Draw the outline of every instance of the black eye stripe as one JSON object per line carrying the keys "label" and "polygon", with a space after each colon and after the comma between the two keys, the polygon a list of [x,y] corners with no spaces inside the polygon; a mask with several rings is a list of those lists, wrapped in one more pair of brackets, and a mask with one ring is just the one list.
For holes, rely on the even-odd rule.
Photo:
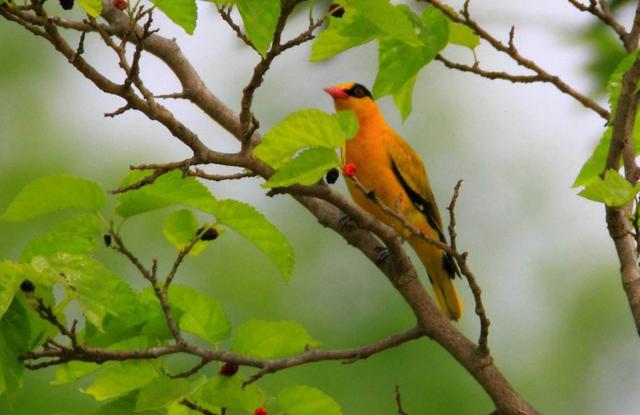
{"label": "black eye stripe", "polygon": [[365,87],[362,85],[357,83],[352,86],[352,87],[345,91],[348,95],[353,97],[358,98],[368,97],[373,99],[371,92]]}

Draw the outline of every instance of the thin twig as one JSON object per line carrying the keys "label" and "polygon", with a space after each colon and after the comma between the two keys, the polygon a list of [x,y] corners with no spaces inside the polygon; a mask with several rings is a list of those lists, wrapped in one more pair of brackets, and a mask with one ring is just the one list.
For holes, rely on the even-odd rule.
{"label": "thin twig", "polygon": [[188,408],[197,412],[199,412],[204,415],[217,415],[203,407],[200,406],[194,402],[191,401],[185,398],[180,401],[180,404]]}
{"label": "thin twig", "polygon": [[192,170],[186,170],[187,175],[192,176],[199,177],[207,180],[214,181],[219,181],[236,180],[244,178],[256,177],[258,175],[256,173],[249,171],[242,172],[231,174],[211,174],[206,172],[199,168],[195,168]]}
{"label": "thin twig", "polygon": [[118,194],[133,190],[135,190],[147,185],[154,183],[159,177],[175,169],[186,169],[196,161],[194,157],[180,161],[160,164],[147,164],[135,166],[130,166],[130,170],[155,170],[151,174],[136,182],[129,185],[118,188],[109,192],[112,194]]}
{"label": "thin twig", "polygon": [[435,59],[443,63],[446,67],[464,72],[468,72],[476,74],[487,79],[496,80],[496,79],[505,80],[515,83],[525,83],[544,82],[544,79],[539,75],[520,75],[510,74],[506,72],[494,71],[488,71],[480,68],[477,61],[473,66],[454,62],[449,60],[439,53]]}
{"label": "thin twig", "polygon": [[569,0],[567,1],[580,11],[587,12],[591,14],[613,29],[621,40],[622,40],[626,48],[628,34],[623,25],[614,18],[609,9],[606,1],[601,0],[599,8],[597,0],[589,0],[589,5],[585,5],[578,0]]}
{"label": "thin twig", "polygon": [[404,410],[402,405],[401,398],[400,388],[398,384],[395,387],[395,398],[397,409],[397,411],[398,415],[408,415]]}
{"label": "thin twig", "polygon": [[509,40],[507,44],[497,39],[470,17],[469,10],[469,1],[465,2],[462,14],[456,13],[451,7],[440,0],[422,0],[431,4],[442,12],[453,21],[464,25],[470,28],[481,38],[488,42],[494,49],[507,55],[519,65],[532,71],[536,74],[541,77],[541,82],[546,82],[553,85],[562,92],[574,98],[584,106],[592,110],[606,120],[609,120],[610,115],[608,111],[592,99],[581,93],[566,83],[559,77],[550,73],[543,69],[535,62],[521,55],[514,43],[514,29],[510,30]]}

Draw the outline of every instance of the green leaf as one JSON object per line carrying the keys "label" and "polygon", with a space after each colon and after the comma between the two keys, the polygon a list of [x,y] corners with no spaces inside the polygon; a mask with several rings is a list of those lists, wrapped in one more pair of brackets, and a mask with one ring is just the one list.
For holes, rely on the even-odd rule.
{"label": "green leaf", "polygon": [[296,157],[284,163],[267,182],[262,185],[267,188],[289,186],[294,184],[311,185],[320,181],[327,171],[334,167],[338,166],[340,162],[335,150],[321,147],[314,147],[309,149],[305,150]]}
{"label": "green leaf", "polygon": [[337,118],[320,110],[311,109],[294,112],[272,128],[263,136],[263,140],[254,150],[255,155],[275,168],[279,167],[299,150],[306,147],[316,147],[337,148],[341,146],[345,140],[353,136],[346,134],[351,132],[349,126],[347,131],[343,130],[341,123],[345,123],[345,118]]}
{"label": "green leaf", "polygon": [[151,2],[161,10],[172,21],[183,28],[188,34],[192,35],[196,26],[197,16],[197,8],[195,0],[151,0]]}
{"label": "green leaf", "polygon": [[176,401],[191,393],[194,387],[188,379],[171,379],[165,376],[161,376],[156,378],[151,382],[142,388],[139,393],[136,404],[135,411],[138,412],[146,410],[158,410],[168,406],[171,402]]}
{"label": "green leaf", "polygon": [[357,133],[359,129],[359,123],[357,117],[353,111],[339,111],[332,115],[337,121],[343,131],[346,140],[352,139]]}
{"label": "green leaf", "polygon": [[342,411],[339,405],[329,396],[320,390],[307,386],[293,386],[280,391],[277,398],[278,404],[281,410],[281,415],[315,415],[319,414],[326,415],[342,415]]}
{"label": "green leaf", "polygon": [[118,397],[145,386],[159,376],[159,372],[152,362],[144,360],[133,360],[115,364],[99,374],[94,383],[82,391],[92,396],[99,401]]}
{"label": "green leaf", "polygon": [[64,210],[80,210],[94,212],[98,211],[104,204],[107,196],[97,183],[81,178],[63,175],[53,175],[37,179],[25,186],[11,203],[0,219],[11,222],[20,222],[49,213]]}
{"label": "green leaf", "polygon": [[231,228],[253,243],[269,257],[286,280],[290,279],[294,263],[294,253],[293,248],[284,235],[261,213],[252,206],[236,200],[227,199],[219,201],[209,213],[213,214],[217,218],[218,222]]}
{"label": "green leaf", "polygon": [[[386,34],[389,38],[395,39],[413,47],[417,47],[421,46],[421,42],[417,35],[413,24],[407,13],[397,6],[392,5],[388,0],[345,0],[344,4],[355,10],[367,19],[382,32]],[[347,8],[345,15],[350,11]]]}
{"label": "green leaf", "polygon": [[49,258],[48,265],[59,275],[63,276],[64,281],[68,285],[67,294],[77,299],[88,321],[101,330],[104,317],[109,313],[127,319],[136,319],[138,308],[137,299],[130,287],[120,278],[107,269],[100,263],[93,259],[86,256],[60,253]]}
{"label": "green leaf", "polygon": [[384,38],[379,41],[379,65],[378,72],[373,89],[373,93],[377,98],[387,95],[393,95],[402,89],[417,73],[421,68],[434,59],[438,52],[446,46],[449,34],[448,20],[440,11],[431,6],[425,9],[420,19],[422,46],[418,47],[413,47],[392,38]]}
{"label": "green leaf", "polygon": [[[131,415],[134,413],[139,391],[133,391],[124,396],[123,396],[111,401],[91,414],[96,415]],[[154,411],[146,411],[142,412],[136,412],[136,415],[158,415],[158,412]]]}
{"label": "green leaf", "polygon": [[225,339],[229,336],[231,329],[230,323],[220,305],[215,299],[207,297],[192,288],[185,286],[171,286],[169,293],[169,297],[171,305],[181,310],[182,314],[179,320],[179,325],[181,329],[192,334],[196,335],[213,344]]}
{"label": "green leaf", "polygon": [[319,34],[313,44],[311,50],[311,56],[310,60],[314,62],[328,59],[351,48],[359,46],[369,42],[374,39],[379,29],[371,23],[365,17],[358,13],[353,9],[348,9],[342,18],[330,17],[328,28]]}
{"label": "green leaf", "polygon": [[54,379],[51,383],[53,385],[60,385],[70,383],[96,372],[97,371],[105,368],[104,365],[100,365],[95,363],[91,363],[72,361],[62,365],[58,365],[56,371]]}
{"label": "green leaf", "polygon": [[395,105],[399,109],[403,122],[408,117],[412,110],[412,99],[413,91],[417,76],[416,74],[399,89],[393,96]]}
{"label": "green leaf", "polygon": [[480,44],[480,39],[478,35],[471,29],[467,26],[463,24],[454,22],[449,19],[449,43],[450,43],[466,47],[473,50]]}
{"label": "green leaf", "polygon": [[235,0],[239,12],[243,20],[245,32],[259,53],[264,57],[272,41],[275,31],[276,25],[280,15],[281,7],[280,1],[250,0]]}
{"label": "green leaf", "polygon": [[99,219],[95,215],[89,214],[83,214],[68,219],[52,228],[46,233],[30,241],[25,248],[21,256],[21,262],[29,262],[35,257],[39,255],[47,257],[59,252],[84,255],[90,255],[96,250],[100,242],[102,234],[102,225]]}
{"label": "green leaf", "polygon": [[[198,232],[199,225],[193,212],[187,209],[182,209],[170,214],[165,220],[163,227],[163,235],[179,252],[190,245]],[[200,240],[189,250],[189,255],[196,256],[206,249],[208,242]]]}
{"label": "green leaf", "polygon": [[[210,207],[216,201],[205,186],[193,177],[183,177],[181,170],[174,170],[163,175],[150,184],[137,189],[126,192],[118,198],[119,202],[116,211],[122,217],[129,217],[149,211],[173,205],[184,205],[201,209]],[[139,182],[151,173],[150,171],[133,171],[119,184],[122,187]]]}
{"label": "green leaf", "polygon": [[630,202],[640,190],[640,185],[632,186],[626,179],[613,169],[609,169],[605,173],[604,179],[595,181],[588,185],[579,195],[591,200],[604,203],[609,206],[622,206]]}
{"label": "green leaf", "polygon": [[265,392],[253,383],[243,387],[243,380],[241,376],[237,375],[232,377],[215,376],[192,397],[198,404],[203,406],[211,411],[215,411],[217,407],[223,407],[228,409],[238,409],[253,413],[256,408],[264,405],[266,398]]}
{"label": "green leaf", "polygon": [[259,358],[273,358],[289,356],[304,352],[307,346],[312,347],[316,346],[317,344],[302,325],[296,322],[288,321],[271,321],[251,320],[244,323],[237,328],[232,343],[232,350],[238,353]]}
{"label": "green leaf", "polygon": [[593,153],[583,166],[574,182],[572,187],[576,187],[588,185],[594,181],[599,179],[599,176],[605,168],[612,136],[612,128],[608,127],[595,148]]}
{"label": "green leaf", "polygon": [[22,364],[18,359],[19,356],[29,351],[29,339],[31,334],[31,330],[28,316],[25,308],[19,301],[13,301],[8,310],[0,321],[0,395],[7,393],[11,395],[21,387],[22,383],[23,368]]}
{"label": "green leaf", "polygon": [[90,17],[96,18],[102,13],[103,7],[101,0],[78,0],[78,3],[82,9],[84,9]]}
{"label": "green leaf", "polygon": [[17,264],[7,260],[0,262],[0,320],[10,306],[15,294],[18,290],[21,282],[26,279],[29,279],[33,273],[30,266],[23,264]]}
{"label": "green leaf", "polygon": [[630,69],[637,59],[640,49],[637,50],[632,52],[622,59],[614,71],[609,78],[606,90],[608,94],[611,113],[612,115],[610,121],[612,124],[616,110],[621,90],[622,80],[625,73]]}

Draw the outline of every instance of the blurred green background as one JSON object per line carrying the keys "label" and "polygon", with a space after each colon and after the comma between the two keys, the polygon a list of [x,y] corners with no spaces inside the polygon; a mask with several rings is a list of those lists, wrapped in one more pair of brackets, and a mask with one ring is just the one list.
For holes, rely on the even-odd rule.
{"label": "blurred green background", "polygon": [[[420,74],[415,90],[413,115],[403,124],[389,97],[378,101],[391,124],[416,148],[426,162],[439,206],[443,209],[458,178],[465,179],[457,209],[459,245],[470,252],[470,263],[479,280],[491,322],[490,345],[498,365],[525,397],[544,413],[633,414],[640,405],[640,345],[621,288],[614,250],[607,233],[602,206],[578,197],[571,183],[602,131],[603,121],[548,85],[514,85],[451,72],[435,62]],[[375,267],[286,196],[267,198],[257,179],[245,181],[210,185],[215,196],[239,198],[255,205],[284,231],[296,248],[297,264],[292,282],[285,284],[267,259],[249,243],[230,232],[202,256],[189,259],[177,279],[218,298],[235,325],[250,318],[298,320],[327,348],[361,345],[411,327],[414,321],[405,304]],[[0,211],[4,209],[19,189],[34,178],[58,172],[86,176],[112,190],[131,164],[179,160],[189,153],[163,129],[132,111],[111,120],[101,115],[123,105],[119,100],[103,95],[69,66],[47,43],[3,20],[0,27]],[[319,387],[335,398],[349,415],[395,414],[394,387],[400,384],[405,410],[411,414],[479,414],[491,412],[493,405],[473,379],[434,342],[422,339],[353,364],[319,363],[268,376],[259,383],[273,395],[283,386],[301,383]],[[472,3],[474,17],[503,39],[512,23],[517,27],[516,41],[520,51],[580,89],[598,94],[603,78],[620,55],[608,33],[593,27],[591,17],[558,0],[527,2],[497,1]],[[377,56],[375,44],[358,48],[325,63],[310,64],[308,44],[277,59],[256,97],[255,110],[264,131],[292,111],[312,107],[332,111],[331,101],[320,88],[352,79],[372,86],[376,71]],[[198,29],[192,38],[158,18],[165,36],[176,37],[211,89],[232,108],[238,109],[241,91],[257,59],[219,19],[210,4],[201,3]],[[11,406],[0,396],[0,414],[90,413],[98,404],[77,390],[87,383],[51,387],[52,369],[27,374],[24,388]],[[143,258],[158,257],[165,270],[175,253],[161,235],[160,224],[167,210],[131,220],[127,228],[131,244]],[[237,151],[237,142],[203,115],[182,102],[166,103],[214,149]],[[26,224],[0,223],[0,257],[17,258],[26,241],[48,228],[51,217]],[[142,75],[156,93],[177,92],[177,82],[153,58],[142,61]],[[116,79],[123,79],[113,57],[91,35],[86,47],[88,59]],[[477,338],[478,326],[467,284],[457,281],[468,309],[459,326],[470,338]],[[126,262],[105,249],[98,256],[139,288],[144,284]],[[483,46],[476,50],[483,67],[515,69],[510,62]],[[468,63],[472,61],[469,51],[450,47],[444,54]],[[302,10],[286,33],[292,35],[307,24]],[[627,25],[632,15],[623,7],[619,12]]]}

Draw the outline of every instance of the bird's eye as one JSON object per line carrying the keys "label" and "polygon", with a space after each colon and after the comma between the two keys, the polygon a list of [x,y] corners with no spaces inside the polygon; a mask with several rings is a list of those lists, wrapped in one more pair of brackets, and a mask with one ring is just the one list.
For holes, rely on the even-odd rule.
{"label": "bird's eye", "polygon": [[365,96],[366,94],[364,88],[358,85],[353,88],[352,93],[354,97],[361,98]]}

